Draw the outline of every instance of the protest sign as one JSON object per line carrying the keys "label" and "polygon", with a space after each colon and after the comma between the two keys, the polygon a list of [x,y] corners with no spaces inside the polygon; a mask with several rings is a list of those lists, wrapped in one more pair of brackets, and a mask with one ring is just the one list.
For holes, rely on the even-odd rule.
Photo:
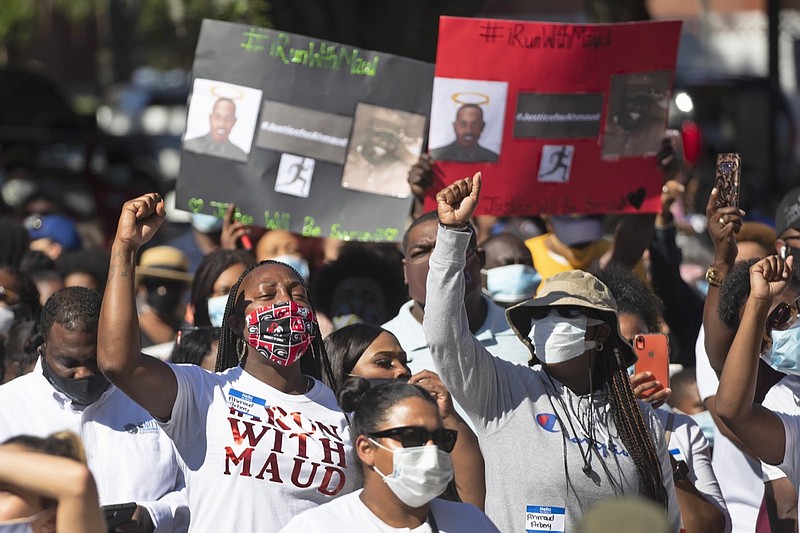
{"label": "protest sign", "polygon": [[[479,170],[483,173],[483,191],[477,214],[511,215],[628,212],[655,212],[660,206],[661,177],[655,159],[666,124],[681,23],[677,21],[584,25],[441,17],[430,123],[429,144],[438,179],[431,192]],[[435,204],[429,196],[425,206],[432,209]]]}
{"label": "protest sign", "polygon": [[176,206],[194,213],[209,213],[222,218],[230,202],[236,204],[236,220],[270,229],[284,229],[303,235],[365,241],[399,241],[412,201],[407,179],[408,170],[418,159],[422,149],[433,81],[433,64],[282,32],[205,19],[199,37],[193,69],[193,82],[176,193]]}

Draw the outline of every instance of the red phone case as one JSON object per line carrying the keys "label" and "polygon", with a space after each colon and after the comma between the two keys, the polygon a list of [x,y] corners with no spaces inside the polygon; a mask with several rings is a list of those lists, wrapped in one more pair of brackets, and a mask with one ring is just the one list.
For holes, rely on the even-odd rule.
{"label": "red phone case", "polygon": [[[647,334],[636,335],[633,341],[633,346],[638,358],[634,368],[636,374],[647,371],[652,373],[653,379],[659,381],[665,389],[669,386],[669,349],[668,338],[665,334],[659,333]],[[653,389],[644,392],[645,397],[649,396],[655,392]]]}

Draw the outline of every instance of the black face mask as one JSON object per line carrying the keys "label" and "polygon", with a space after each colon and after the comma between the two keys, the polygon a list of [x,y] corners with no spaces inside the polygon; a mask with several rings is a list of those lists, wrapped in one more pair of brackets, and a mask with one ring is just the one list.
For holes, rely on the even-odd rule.
{"label": "black face mask", "polygon": [[164,294],[159,294],[158,289],[148,290],[147,295],[147,304],[161,316],[171,318],[176,316],[176,312],[181,300],[182,293],[180,289],[168,287]]}
{"label": "black face mask", "polygon": [[42,365],[43,375],[54,388],[71,399],[73,404],[77,406],[87,406],[97,401],[100,397],[110,386],[110,383],[101,373],[87,378],[73,379],[60,377],[55,373],[45,359],[42,357]]}

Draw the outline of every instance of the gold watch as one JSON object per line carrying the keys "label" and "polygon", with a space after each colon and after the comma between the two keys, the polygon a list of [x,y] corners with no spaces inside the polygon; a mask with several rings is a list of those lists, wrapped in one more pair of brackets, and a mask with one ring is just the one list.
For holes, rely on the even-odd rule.
{"label": "gold watch", "polygon": [[720,275],[715,267],[709,266],[705,274],[705,278],[709,285],[714,287],[718,287],[723,283],[723,279]]}

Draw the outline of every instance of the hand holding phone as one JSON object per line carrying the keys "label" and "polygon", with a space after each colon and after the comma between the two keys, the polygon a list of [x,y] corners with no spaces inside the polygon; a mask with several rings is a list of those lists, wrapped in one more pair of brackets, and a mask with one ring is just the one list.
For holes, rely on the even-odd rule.
{"label": "hand holding phone", "polygon": [[114,532],[117,527],[128,524],[133,521],[134,515],[137,509],[137,504],[134,502],[130,502],[126,503],[101,506],[101,509],[104,513],[109,533]]}
{"label": "hand holding phone", "polygon": [[645,372],[649,372],[652,377],[652,381],[657,381],[661,383],[662,389],[652,388],[647,389],[642,392],[641,396],[647,398],[660,390],[669,386],[669,349],[668,338],[665,334],[659,333],[652,334],[642,334],[634,336],[633,346],[638,358],[633,371],[637,374]]}
{"label": "hand holding phone", "polygon": [[723,153],[717,155],[715,186],[718,192],[715,206],[717,209],[728,206],[735,207],[739,207],[740,183],[741,157],[739,153]]}

